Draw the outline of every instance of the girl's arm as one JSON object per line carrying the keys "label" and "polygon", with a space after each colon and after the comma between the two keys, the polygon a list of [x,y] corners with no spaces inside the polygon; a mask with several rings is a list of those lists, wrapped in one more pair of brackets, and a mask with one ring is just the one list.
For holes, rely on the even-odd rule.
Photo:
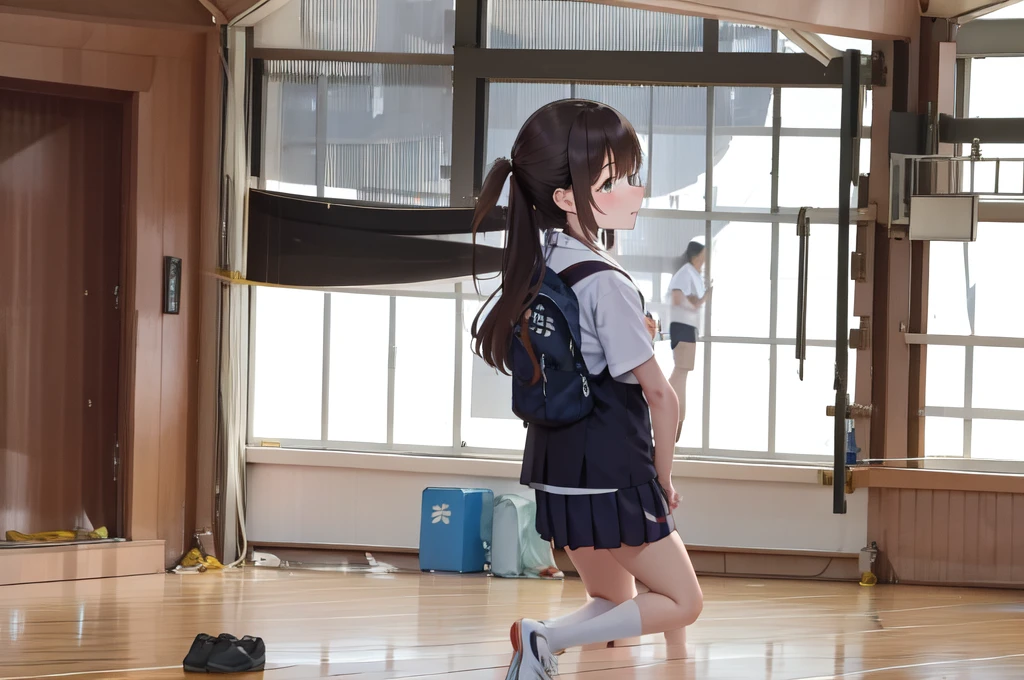
{"label": "girl's arm", "polygon": [[707,299],[711,295],[711,290],[709,287],[704,295],[700,297],[693,295],[685,295],[681,290],[677,289],[672,291],[672,303],[674,306],[681,307],[684,299],[690,303],[695,308],[699,308]]}
{"label": "girl's arm", "polygon": [[679,418],[678,398],[655,359],[652,358],[633,370],[633,374],[641,386],[650,409],[654,431],[655,455],[655,464],[661,484],[667,491],[671,489],[671,477],[676,435]]}

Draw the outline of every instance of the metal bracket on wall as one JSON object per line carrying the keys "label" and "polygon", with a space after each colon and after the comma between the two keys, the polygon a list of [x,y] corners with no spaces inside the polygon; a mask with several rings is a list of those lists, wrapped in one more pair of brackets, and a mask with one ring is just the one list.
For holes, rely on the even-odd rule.
{"label": "metal bracket on wall", "polygon": [[871,330],[870,325],[870,319],[866,317],[860,317],[860,328],[856,329],[851,329],[849,335],[849,348],[855,350],[865,350],[869,349],[870,345]]}
{"label": "metal bracket on wall", "polygon": [[858,282],[865,282],[867,279],[867,262],[865,253],[857,251],[851,254],[851,280]]}
{"label": "metal bracket on wall", "polygon": [[888,68],[885,62],[883,51],[872,52],[870,59],[870,73],[866,79],[862,73],[862,83],[865,79],[874,86],[885,87],[887,83]]}
{"label": "metal bracket on wall", "polygon": [[[835,478],[833,470],[823,470],[818,470],[818,481],[822,486],[831,487]],[[853,493],[855,489],[853,470],[846,469],[845,478],[845,493],[848,495]]]}
{"label": "metal bracket on wall", "polygon": [[[869,405],[862,405],[853,403],[848,405],[846,411],[846,419],[870,419],[873,411],[873,406]],[[827,417],[835,417],[835,405],[827,405],[826,412]]]}

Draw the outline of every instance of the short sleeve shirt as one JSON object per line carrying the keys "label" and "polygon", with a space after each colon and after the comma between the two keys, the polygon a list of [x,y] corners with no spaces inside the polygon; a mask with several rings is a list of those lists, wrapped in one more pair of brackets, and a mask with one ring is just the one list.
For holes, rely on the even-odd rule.
{"label": "short sleeve shirt", "polygon": [[[615,271],[602,271],[587,277],[572,287],[580,304],[581,350],[589,372],[594,375],[602,373],[607,367],[612,377],[620,382],[636,384],[632,371],[654,357],[653,343],[646,326],[645,313],[638,290],[626,275]],[[547,266],[558,273],[577,263],[590,260],[615,262],[610,258],[595,252],[574,238],[560,232],[550,232],[546,242]]]}
{"label": "short sleeve shirt", "polygon": [[687,263],[677,271],[670,281],[669,292],[677,290],[683,292],[684,298],[681,306],[671,306],[671,321],[675,323],[681,323],[698,328],[701,320],[700,308],[693,305],[684,296],[704,297],[705,291],[704,280],[696,268],[691,263]]}

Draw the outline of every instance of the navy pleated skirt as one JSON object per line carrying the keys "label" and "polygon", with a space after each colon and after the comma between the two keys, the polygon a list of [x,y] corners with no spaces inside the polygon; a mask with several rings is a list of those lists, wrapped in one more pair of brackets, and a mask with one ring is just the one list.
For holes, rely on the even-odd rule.
{"label": "navy pleated skirt", "polygon": [[614,549],[624,545],[636,547],[663,539],[676,530],[666,496],[656,479],[643,484],[609,493],[581,495],[565,495],[536,490],[537,511],[536,528],[544,540],[553,541],[556,548],[574,550],[579,548]]}

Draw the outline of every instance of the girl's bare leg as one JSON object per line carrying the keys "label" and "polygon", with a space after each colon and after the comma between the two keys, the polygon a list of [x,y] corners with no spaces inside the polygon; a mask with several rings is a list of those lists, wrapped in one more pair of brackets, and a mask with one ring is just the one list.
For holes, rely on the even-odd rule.
{"label": "girl's bare leg", "polygon": [[660,541],[638,547],[624,546],[608,552],[630,573],[649,588],[650,592],[641,594],[605,613],[580,623],[544,630],[546,640],[552,650],[563,649],[644,634],[660,633],[686,627],[694,622],[702,610],[703,596],[684,545],[676,532]]}
{"label": "girl's bare leg", "polygon": [[[637,594],[635,580],[607,550],[596,550],[592,547],[566,551],[582,580],[591,599],[584,607],[569,615],[545,622],[546,626],[570,625],[606,612],[618,605],[634,598]],[[602,642],[584,646],[584,650],[603,649],[610,643]],[[615,643],[621,645],[630,644],[632,640],[622,640]]]}
{"label": "girl's bare leg", "polygon": [[686,386],[688,375],[694,369],[696,353],[696,343],[680,342],[673,350],[674,368],[669,378],[669,382],[676,394],[679,404],[679,422],[676,439],[677,443],[681,435],[682,428],[686,413]]}
{"label": "girl's bare leg", "polygon": [[[687,657],[686,640],[686,628],[681,628],[674,630],[664,632],[664,635],[666,641],[667,659],[681,659]],[[641,583],[637,583],[637,588],[638,592],[651,592],[648,588]]]}

